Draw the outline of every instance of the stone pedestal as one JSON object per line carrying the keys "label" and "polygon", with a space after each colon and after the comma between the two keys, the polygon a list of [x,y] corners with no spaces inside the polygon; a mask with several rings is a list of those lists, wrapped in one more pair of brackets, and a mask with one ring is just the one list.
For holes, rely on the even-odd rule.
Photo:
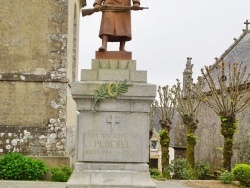
{"label": "stone pedestal", "polygon": [[[96,52],[96,59],[92,59],[92,66],[91,70],[82,70],[81,81],[77,82],[72,85],[72,94],[77,104],[77,108],[79,112],[78,139],[78,147],[77,149],[78,161],[75,165],[75,169],[71,177],[67,183],[68,188],[92,187],[113,188],[130,188],[135,187],[152,188],[156,186],[151,179],[147,163],[149,159],[149,118],[148,113],[150,110],[150,106],[155,97],[156,91],[156,85],[147,84],[147,75],[146,71],[136,71],[136,61],[131,60],[131,52]],[[94,107],[93,93],[100,88],[102,84],[110,82],[118,82],[126,79],[132,85],[126,93],[120,95],[115,99],[107,99],[98,101]]]}

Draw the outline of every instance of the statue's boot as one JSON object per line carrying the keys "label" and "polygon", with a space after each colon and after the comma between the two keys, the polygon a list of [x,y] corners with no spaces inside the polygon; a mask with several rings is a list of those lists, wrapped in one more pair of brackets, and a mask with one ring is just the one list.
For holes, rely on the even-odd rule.
{"label": "statue's boot", "polygon": [[125,40],[121,40],[120,43],[119,51],[126,51],[125,48],[126,41]]}
{"label": "statue's boot", "polygon": [[99,51],[107,51],[107,47],[108,37],[107,35],[102,35],[102,45],[99,49]]}

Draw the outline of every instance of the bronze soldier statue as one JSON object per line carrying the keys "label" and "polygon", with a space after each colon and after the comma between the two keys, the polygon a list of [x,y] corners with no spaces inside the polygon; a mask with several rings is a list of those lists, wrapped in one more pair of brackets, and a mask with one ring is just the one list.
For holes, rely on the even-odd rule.
{"label": "bronze soldier statue", "polygon": [[[131,15],[130,10],[124,10],[118,11],[120,10],[109,9],[111,10],[106,10],[102,11],[102,18],[100,27],[99,36],[102,40],[102,45],[99,49],[99,51],[107,51],[107,43],[110,42],[120,42],[120,45],[119,50],[121,51],[125,51],[125,45],[126,41],[130,41],[132,39],[131,28]],[[135,7],[133,10],[142,10],[136,7],[140,7],[140,0],[96,0],[95,1],[93,5],[95,10],[101,9],[99,8],[103,6],[118,7],[130,7],[131,5],[131,1],[133,2],[133,7]]]}

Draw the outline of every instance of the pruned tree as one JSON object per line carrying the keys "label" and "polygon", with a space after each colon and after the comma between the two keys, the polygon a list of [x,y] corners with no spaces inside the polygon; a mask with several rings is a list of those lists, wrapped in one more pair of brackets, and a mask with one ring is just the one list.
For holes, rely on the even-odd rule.
{"label": "pruned tree", "polygon": [[170,132],[173,117],[176,110],[175,105],[176,107],[176,102],[174,97],[171,93],[168,85],[167,85],[163,87],[159,86],[157,91],[159,96],[159,102],[155,102],[154,105],[155,112],[159,118],[159,122],[161,126],[162,130],[159,132],[161,148],[162,148],[162,172],[163,176],[167,177],[168,175],[169,174],[165,171],[169,165],[169,156]]}
{"label": "pruned tree", "polygon": [[197,128],[198,121],[197,118],[197,114],[200,103],[200,101],[192,92],[192,83],[190,82],[187,83],[186,88],[181,89],[181,84],[179,80],[177,78],[177,84],[172,87],[171,91],[174,95],[177,102],[176,108],[186,129],[186,143],[187,141],[186,150],[186,156],[187,160],[193,169],[195,166],[195,162],[194,149],[196,144],[197,136],[195,135],[195,131]]}
{"label": "pruned tree", "polygon": [[209,67],[205,66],[205,71],[203,68],[201,71],[203,76],[198,79],[198,83],[195,85],[196,89],[195,92],[196,96],[215,112],[219,117],[221,121],[221,133],[224,137],[223,158],[223,166],[225,170],[231,171],[231,160],[233,153],[233,144],[234,135],[236,131],[237,127],[237,122],[236,115],[246,108],[250,104],[249,81],[249,72],[247,72],[247,66],[243,66],[243,63],[236,62],[231,64],[227,64],[223,59],[216,67]]}

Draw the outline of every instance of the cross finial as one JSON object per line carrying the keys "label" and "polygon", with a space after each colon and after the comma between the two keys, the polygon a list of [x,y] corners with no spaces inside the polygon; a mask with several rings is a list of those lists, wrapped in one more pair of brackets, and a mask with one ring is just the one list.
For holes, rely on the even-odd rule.
{"label": "cross finial", "polygon": [[246,25],[246,31],[248,31],[248,26],[250,23],[250,21],[249,23],[247,19],[246,22],[243,23]]}

